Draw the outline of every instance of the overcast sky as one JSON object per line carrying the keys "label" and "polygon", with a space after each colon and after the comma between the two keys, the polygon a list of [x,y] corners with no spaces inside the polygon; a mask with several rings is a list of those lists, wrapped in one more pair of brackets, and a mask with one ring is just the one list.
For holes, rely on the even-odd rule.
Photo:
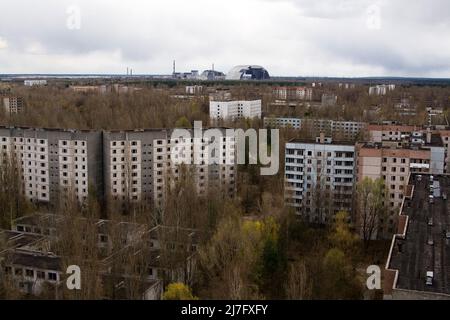
{"label": "overcast sky", "polygon": [[450,77],[450,0],[200,0],[0,0],[0,73],[126,73],[126,66],[134,69],[135,74],[169,74],[172,70],[172,60],[177,59],[177,71],[210,69],[213,62],[217,70],[227,72],[236,64],[259,64],[267,68],[271,75],[298,76],[403,76]]}

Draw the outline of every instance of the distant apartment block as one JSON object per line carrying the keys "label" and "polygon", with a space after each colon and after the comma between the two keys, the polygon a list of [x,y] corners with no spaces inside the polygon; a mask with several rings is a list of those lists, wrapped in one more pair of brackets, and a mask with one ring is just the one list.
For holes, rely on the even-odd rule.
{"label": "distant apartment block", "polygon": [[297,87],[293,86],[295,87],[277,87],[273,89],[273,95],[274,95],[276,99],[283,100],[304,100],[311,101],[313,96],[313,90],[312,88],[304,87]]}
{"label": "distant apartment block", "polygon": [[436,124],[437,125],[446,123],[446,117],[444,113],[444,108],[440,107],[427,107],[426,110],[428,117],[428,125],[431,126]]}
{"label": "distant apartment block", "polygon": [[223,139],[215,145],[206,139],[171,139],[172,130],[147,130],[108,132],[104,131],[80,131],[19,128],[0,128],[0,155],[13,156],[20,166],[25,196],[32,201],[56,203],[66,194],[75,194],[80,202],[84,203],[91,193],[107,200],[125,200],[133,202],[143,201],[157,205],[162,205],[167,190],[180,176],[179,168],[182,163],[188,165],[194,178],[197,190],[200,195],[204,195],[215,187],[225,195],[233,196],[235,191],[236,172],[235,155],[235,138],[226,136],[225,129],[218,129],[223,131]]}
{"label": "distant apartment block", "polygon": [[336,95],[332,94],[323,94],[321,99],[321,103],[322,107],[332,107],[336,105],[338,97]]}
{"label": "distant apartment block", "polygon": [[108,90],[106,85],[100,85],[98,86],[71,86],[70,89],[75,92],[82,93],[90,93],[105,94]]}
{"label": "distant apartment block", "polygon": [[369,95],[385,95],[390,91],[391,91],[395,90],[396,86],[394,84],[390,84],[388,85],[381,85],[373,86],[369,88]]}
{"label": "distant apartment block", "polygon": [[123,94],[132,93],[141,90],[141,88],[131,87],[125,85],[119,84],[115,84],[111,85],[98,85],[76,86],[70,86],[70,90],[80,93],[89,93],[102,94],[111,93]]}
{"label": "distant apartment block", "polygon": [[304,129],[308,132],[317,136],[321,133],[325,133],[325,135],[332,136],[339,138],[338,140],[351,141],[361,137],[365,131],[367,125],[365,122],[347,121],[338,121],[322,119],[305,119],[285,117],[264,117],[264,126],[274,128],[283,128],[290,127],[297,130]]}
{"label": "distant apartment block", "polygon": [[314,223],[329,223],[336,212],[343,210],[352,213],[352,198],[355,174],[355,145],[343,143],[333,143],[332,139],[322,135],[314,141],[293,140],[286,144],[285,157],[285,197],[287,205],[295,208],[296,212],[307,220]]}
{"label": "distant apartment block", "polygon": [[302,120],[298,118],[290,118],[278,117],[280,118],[272,117],[265,117],[264,120],[264,125],[265,127],[276,128],[291,128],[295,129],[300,130],[302,125]]}
{"label": "distant apartment block", "polygon": [[198,95],[202,93],[203,93],[203,86],[195,85],[193,86],[186,86],[186,94],[191,95]]}
{"label": "distant apartment block", "polygon": [[339,121],[319,119],[307,119],[303,121],[304,127],[306,127],[308,131],[318,135],[323,132],[327,135],[332,136],[339,138],[338,140],[349,141],[354,140],[361,137],[365,130],[367,125],[365,122],[347,121]]}
{"label": "distant apartment block", "polygon": [[24,111],[24,107],[23,98],[19,97],[15,97],[9,96],[11,97],[4,97],[3,100],[3,105],[4,109],[7,114],[16,114],[20,113]]}
{"label": "distant apartment block", "polygon": [[24,85],[27,86],[33,87],[34,86],[43,86],[47,85],[47,80],[40,80],[37,79],[33,80],[24,80]]}
{"label": "distant apartment block", "polygon": [[[394,141],[400,141],[404,138],[410,136],[414,132],[419,132],[423,134],[427,134],[427,129],[419,126],[403,125],[391,122],[387,122],[380,124],[372,124],[368,125],[369,141],[373,142]],[[436,126],[431,128],[431,133],[435,135],[439,135],[443,143],[445,150],[445,172],[448,173],[449,171],[450,157],[450,129],[445,126]]]}
{"label": "distant apartment block", "polygon": [[416,105],[412,104],[409,100],[410,99],[401,99],[400,102],[394,104],[394,110],[398,115],[403,116],[414,116],[417,114],[416,109],[417,109]]}
{"label": "distant apartment block", "polygon": [[261,108],[262,100],[252,100],[250,101],[210,101],[210,118],[216,120],[222,119],[225,120],[231,120],[245,118],[261,118]]}
{"label": "distant apartment block", "polygon": [[398,124],[394,122],[385,122],[380,124],[368,124],[367,128],[369,136],[369,141],[373,142],[392,141],[400,141],[403,137],[408,136],[415,131],[422,131],[422,127],[406,125]]}
{"label": "distant apartment block", "polygon": [[353,89],[357,86],[353,83],[339,83],[339,85],[338,85],[340,89],[344,89],[348,90],[349,89]]}
{"label": "distant apartment block", "polygon": [[231,91],[229,89],[225,88],[218,88],[209,94],[209,100],[212,101],[231,101],[232,99]]}

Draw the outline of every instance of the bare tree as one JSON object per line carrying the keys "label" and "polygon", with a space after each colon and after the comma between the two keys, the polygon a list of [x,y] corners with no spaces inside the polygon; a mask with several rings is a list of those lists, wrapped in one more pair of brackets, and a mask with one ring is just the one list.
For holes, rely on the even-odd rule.
{"label": "bare tree", "polygon": [[301,262],[296,262],[289,265],[288,273],[288,277],[286,289],[287,298],[291,300],[305,300],[311,298],[312,290],[312,286],[310,278],[309,280],[307,269],[304,261],[299,261]]}
{"label": "bare tree", "polygon": [[385,203],[386,187],[382,179],[373,180],[369,178],[364,178],[357,186],[357,208],[359,225],[366,249],[368,248],[370,241],[377,237],[378,232],[382,227],[381,221],[387,215],[387,209]]}

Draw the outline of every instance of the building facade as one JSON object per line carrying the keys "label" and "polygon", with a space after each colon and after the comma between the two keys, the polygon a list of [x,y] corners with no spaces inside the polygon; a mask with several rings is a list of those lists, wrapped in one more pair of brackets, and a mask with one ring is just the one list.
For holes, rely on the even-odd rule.
{"label": "building facade", "polygon": [[363,135],[367,125],[365,122],[347,121],[339,121],[319,119],[308,119],[303,121],[305,127],[307,128],[308,132],[312,132],[313,134],[318,135],[322,132],[328,135],[336,137],[338,141],[339,140],[348,141],[355,140]]}
{"label": "building facade", "polygon": [[313,90],[312,88],[304,87],[298,87],[294,86],[292,87],[275,87],[273,90],[273,94],[276,99],[285,100],[304,100],[311,101],[313,96]]}
{"label": "building facade", "polygon": [[191,95],[199,95],[203,93],[203,86],[197,85],[192,85],[190,86],[186,86],[185,89],[186,90],[186,94]]}
{"label": "building facade", "polygon": [[20,113],[24,111],[24,107],[23,98],[19,97],[4,97],[3,100],[3,105],[4,109],[7,114],[16,114]]}
{"label": "building facade", "polygon": [[332,107],[336,105],[337,103],[338,98],[337,95],[331,94],[323,94],[321,98],[321,103],[322,107]]}
{"label": "building facade", "polygon": [[369,95],[385,95],[390,91],[391,91],[395,90],[396,86],[394,84],[390,84],[388,85],[381,85],[373,86],[369,88]]}
{"label": "building facade", "polygon": [[410,174],[443,174],[445,165],[445,150],[439,135],[427,135],[417,132],[400,141],[385,141],[381,143],[366,143],[357,145],[357,169],[358,181],[362,181],[366,177],[373,180],[382,179],[385,183],[387,191],[386,198],[388,213],[387,221],[383,221],[387,229],[383,231],[391,235],[395,228],[396,221],[395,216],[402,203]]}
{"label": "building facade", "polygon": [[101,158],[102,152],[102,136],[100,132],[82,131],[73,131],[21,128],[0,128],[0,148],[16,162],[20,168],[24,191],[27,198],[34,202],[55,202],[59,200],[62,191],[74,193],[80,202],[86,201],[90,191],[101,195],[103,187],[102,166]]}
{"label": "building facade", "polygon": [[265,117],[264,120],[264,125],[265,127],[276,128],[287,128],[289,127],[294,129],[299,130],[302,128],[302,120],[298,118],[287,118],[282,117],[278,118],[272,117]]}
{"label": "building facade", "polygon": [[232,120],[244,118],[261,118],[261,110],[262,100],[252,100],[250,101],[210,101],[210,118],[214,120]]}
{"label": "building facade", "polygon": [[80,131],[21,128],[0,128],[0,154],[15,160],[20,168],[24,191],[27,198],[34,202],[56,203],[63,194],[76,196],[80,203],[84,203],[92,193],[103,199],[127,200],[133,202],[144,201],[158,205],[162,205],[167,188],[180,177],[180,167],[185,164],[194,178],[196,189],[201,196],[216,186],[223,194],[233,196],[235,192],[236,165],[235,160],[235,138],[226,135],[225,129],[217,128],[224,137],[219,141],[212,143],[211,138],[195,137],[191,139],[182,138],[172,139],[173,130],[164,129],[125,131]]}
{"label": "building facade", "polygon": [[314,223],[330,223],[335,213],[342,210],[352,213],[352,197],[354,185],[355,169],[355,146],[350,144],[333,143],[331,139],[322,135],[313,142],[294,140],[286,144],[285,158],[285,197],[287,205],[295,208],[297,214],[301,215],[307,220]]}

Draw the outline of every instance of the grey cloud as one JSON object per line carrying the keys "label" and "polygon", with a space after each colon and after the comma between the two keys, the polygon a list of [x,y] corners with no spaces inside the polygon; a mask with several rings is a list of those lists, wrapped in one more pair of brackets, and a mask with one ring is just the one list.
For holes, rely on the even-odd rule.
{"label": "grey cloud", "polygon": [[[373,75],[374,70],[382,70],[388,75],[423,75],[450,72],[450,47],[449,43],[450,25],[450,2],[443,0],[426,1],[386,0],[248,0],[244,1],[196,0],[187,2],[180,0],[150,1],[128,0],[40,0],[38,5],[32,0],[2,0],[0,27],[0,67],[12,73],[17,66],[22,66],[31,72],[40,68],[70,70],[74,68],[70,61],[88,61],[87,65],[106,73],[122,70],[124,64],[135,65],[145,73],[170,72],[171,59],[179,60],[179,68],[198,69],[209,67],[213,61],[225,72],[235,64],[250,63],[264,64],[272,74],[295,75],[303,74],[328,75],[330,65],[346,67],[332,69],[350,75]],[[72,4],[79,5],[82,15],[81,30],[70,30],[66,27],[67,19],[66,9]],[[380,8],[381,30],[371,30],[367,28],[367,7],[376,5]],[[33,53],[30,47],[40,49]],[[49,61],[54,61],[54,65],[46,65]],[[37,61],[35,70],[32,61]],[[96,61],[100,57],[105,60]]]}

